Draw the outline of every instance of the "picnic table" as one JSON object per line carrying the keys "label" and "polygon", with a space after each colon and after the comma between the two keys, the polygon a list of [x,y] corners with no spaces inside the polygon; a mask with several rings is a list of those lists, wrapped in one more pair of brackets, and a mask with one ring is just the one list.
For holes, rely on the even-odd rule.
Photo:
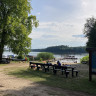
{"label": "picnic table", "polygon": [[56,75],[57,73],[57,71],[61,71],[63,76],[64,73],[66,75],[66,79],[71,71],[72,78],[73,76],[74,78],[74,73],[75,73],[77,77],[78,75],[78,70],[75,70],[76,67],[68,66],[65,65],[59,66],[55,64],[49,64],[39,63],[31,62],[30,60],[29,65],[29,66],[32,70],[32,68],[36,67],[37,70],[41,69],[40,68],[44,70],[46,72],[50,70],[53,70],[53,74]]}

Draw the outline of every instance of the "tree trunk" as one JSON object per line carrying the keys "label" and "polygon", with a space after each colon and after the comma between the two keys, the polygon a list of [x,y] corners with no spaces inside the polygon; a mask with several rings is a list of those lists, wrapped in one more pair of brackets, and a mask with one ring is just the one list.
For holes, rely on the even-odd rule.
{"label": "tree trunk", "polygon": [[2,56],[3,52],[1,48],[0,49],[0,60],[2,60]]}
{"label": "tree trunk", "polygon": [[1,43],[0,46],[0,60],[2,60],[3,50],[4,52],[4,44]]}
{"label": "tree trunk", "polygon": [[1,4],[2,9],[3,7],[3,12],[1,9],[1,14],[2,16],[1,17],[3,21],[2,20],[3,24],[1,23],[3,26],[2,30],[0,34],[1,35],[0,38],[1,36],[0,41],[0,60],[2,60],[3,50],[4,52],[4,46],[6,41],[6,37],[7,31],[6,33],[7,20],[8,15],[7,12],[9,10],[6,10],[6,6],[5,5],[2,1],[3,0],[1,0],[0,4]]}
{"label": "tree trunk", "polygon": [[5,35],[5,32],[2,32],[2,35],[0,45],[0,60],[2,60],[3,51],[4,51],[5,37],[4,39]]}

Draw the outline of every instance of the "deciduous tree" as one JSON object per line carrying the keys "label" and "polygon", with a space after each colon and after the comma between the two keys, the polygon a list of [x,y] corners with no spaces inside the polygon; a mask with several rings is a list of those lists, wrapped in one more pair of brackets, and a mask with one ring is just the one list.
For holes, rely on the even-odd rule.
{"label": "deciduous tree", "polygon": [[96,47],[96,20],[93,16],[92,18],[87,19],[86,23],[84,27],[84,31],[85,37],[89,38],[88,39],[87,44],[86,42],[87,47]]}
{"label": "deciduous tree", "polygon": [[2,55],[4,50],[5,45],[6,46],[11,49],[12,52],[19,55],[26,54],[29,52],[29,49],[31,45],[31,38],[28,37],[29,35],[32,31],[33,26],[37,27],[38,25],[38,21],[36,20],[36,16],[30,15],[29,17],[29,14],[32,8],[31,9],[30,1],[28,0],[0,0],[0,60],[2,59]]}

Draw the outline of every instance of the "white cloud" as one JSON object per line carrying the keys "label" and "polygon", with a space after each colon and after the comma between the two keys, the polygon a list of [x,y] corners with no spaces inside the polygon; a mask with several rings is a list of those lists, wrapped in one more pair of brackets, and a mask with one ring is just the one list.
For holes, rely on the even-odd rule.
{"label": "white cloud", "polygon": [[96,16],[96,0],[81,0],[82,2],[82,8],[81,6],[82,10],[82,16],[86,18],[88,18],[92,16]]}
{"label": "white cloud", "polygon": [[74,35],[83,34],[81,27],[83,27],[76,22],[70,23],[72,22],[67,23],[69,22],[49,22],[45,23],[47,22],[43,22],[39,24],[41,25],[38,27],[38,31],[34,31],[34,29],[31,35],[32,38],[34,39],[38,39],[43,40],[47,42],[51,42],[49,41],[53,42],[57,42],[55,41],[62,42],[69,42],[70,40],[71,44],[73,42],[80,42],[81,41],[82,43],[83,39],[85,42],[85,39],[84,38],[80,38],[79,36],[79,38],[75,37],[72,36]]}
{"label": "white cloud", "polygon": [[[86,19],[93,16],[96,17],[96,0],[60,0],[56,0],[55,4],[54,1],[55,0],[50,0],[46,2],[49,4],[45,4],[44,2],[43,10],[40,11],[38,15],[40,14],[41,17],[39,18],[42,18],[39,23],[40,23],[38,28],[32,32],[31,37],[35,40],[40,40],[41,44],[49,45],[60,44],[73,45],[73,46],[78,45],[82,45],[86,44],[87,39],[85,38],[75,37],[75,35],[82,35],[83,33],[84,24],[86,23]],[[41,15],[40,13],[42,13],[42,17]]]}

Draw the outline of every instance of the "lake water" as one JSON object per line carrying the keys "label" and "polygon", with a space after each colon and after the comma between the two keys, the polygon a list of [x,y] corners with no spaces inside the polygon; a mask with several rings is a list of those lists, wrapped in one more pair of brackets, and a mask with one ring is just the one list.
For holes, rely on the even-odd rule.
{"label": "lake water", "polygon": [[[65,62],[68,63],[68,62],[73,63],[74,62],[77,61],[78,64],[80,62],[80,60],[83,57],[87,55],[88,55],[86,52],[85,54],[69,54],[70,56],[75,56],[75,58],[77,58],[77,60],[73,60],[73,59],[67,59],[67,60],[62,59],[65,58],[68,54],[61,55],[61,54],[54,54],[54,57],[56,58],[56,60],[60,60],[61,62]],[[16,54],[13,53],[8,51],[4,51],[4,53],[3,54],[4,56],[13,55],[16,56]],[[31,52],[28,55],[30,55],[36,57],[38,53],[40,53],[40,52]],[[61,59],[61,60],[60,60]]]}

